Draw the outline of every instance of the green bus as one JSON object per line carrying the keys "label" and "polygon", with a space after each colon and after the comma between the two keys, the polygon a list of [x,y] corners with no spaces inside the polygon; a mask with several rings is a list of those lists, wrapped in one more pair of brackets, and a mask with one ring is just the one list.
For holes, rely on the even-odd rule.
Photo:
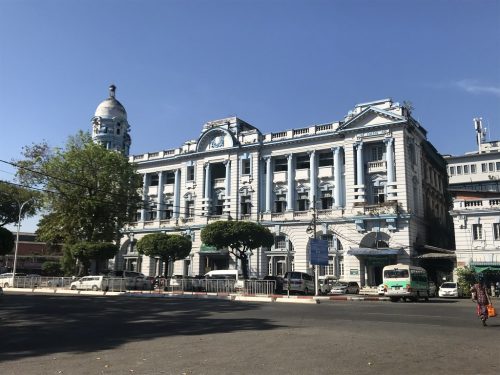
{"label": "green bus", "polygon": [[429,289],[428,277],[426,270],[420,267],[401,264],[396,264],[383,267],[383,275],[384,295],[390,298],[394,302],[401,300],[399,299],[415,301],[423,297],[427,302],[430,296]]}

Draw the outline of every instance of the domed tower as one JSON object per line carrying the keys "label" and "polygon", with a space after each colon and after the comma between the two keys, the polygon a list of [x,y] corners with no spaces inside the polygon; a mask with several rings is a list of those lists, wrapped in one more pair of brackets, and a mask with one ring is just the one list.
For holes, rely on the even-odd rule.
{"label": "domed tower", "polygon": [[131,143],[131,138],[129,134],[130,128],[127,119],[127,114],[125,109],[121,103],[115,97],[116,86],[112,85],[109,88],[109,97],[99,104],[92,119],[92,139],[96,142],[111,150],[119,151],[128,157]]}

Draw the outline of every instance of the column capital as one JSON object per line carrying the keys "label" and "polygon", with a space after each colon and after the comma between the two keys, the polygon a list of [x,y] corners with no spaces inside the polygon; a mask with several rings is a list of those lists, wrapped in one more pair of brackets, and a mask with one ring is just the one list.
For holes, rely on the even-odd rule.
{"label": "column capital", "polygon": [[262,160],[265,160],[263,161],[267,162],[271,160],[271,156],[269,155],[265,156],[262,156]]}
{"label": "column capital", "polygon": [[336,153],[340,152],[340,148],[341,150],[342,146],[333,146],[335,147],[331,147],[331,151],[335,153]]}
{"label": "column capital", "polygon": [[386,145],[390,145],[394,142],[394,138],[392,136],[390,137],[385,137],[384,140],[383,140]]}
{"label": "column capital", "polygon": [[209,162],[204,162],[203,166],[205,167],[203,168],[207,168],[211,165],[210,164]]}
{"label": "column capital", "polygon": [[227,166],[231,164],[231,160],[229,159],[227,159],[223,161],[223,163],[226,167]]}
{"label": "column capital", "polygon": [[355,147],[358,148],[358,149],[363,147],[363,141],[361,140],[357,141],[354,144]]}
{"label": "column capital", "polygon": [[287,158],[289,161],[293,159],[294,154],[292,153],[291,153],[287,155]]}

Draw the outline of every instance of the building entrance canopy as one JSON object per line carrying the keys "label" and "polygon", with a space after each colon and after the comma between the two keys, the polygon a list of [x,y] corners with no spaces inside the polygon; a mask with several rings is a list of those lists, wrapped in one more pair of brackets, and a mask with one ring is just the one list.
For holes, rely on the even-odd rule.
{"label": "building entrance canopy", "polygon": [[399,255],[403,253],[403,249],[401,248],[365,248],[359,247],[361,248],[352,248],[347,251],[348,256],[349,255],[360,256],[380,256]]}
{"label": "building entrance canopy", "polygon": [[471,263],[471,267],[476,271],[474,272],[480,273],[490,271],[495,271],[500,272],[500,262],[478,262],[474,263]]}

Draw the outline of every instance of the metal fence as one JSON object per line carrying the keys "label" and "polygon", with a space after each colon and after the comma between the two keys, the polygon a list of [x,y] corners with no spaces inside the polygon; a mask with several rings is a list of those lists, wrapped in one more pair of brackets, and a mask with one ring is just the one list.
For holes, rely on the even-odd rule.
{"label": "metal fence", "polygon": [[115,292],[124,292],[138,290],[142,291],[191,292],[216,293],[233,293],[257,295],[268,295],[275,294],[276,288],[276,282],[272,280],[242,280],[238,282],[232,279],[190,278],[180,278],[170,279],[166,281],[166,285],[162,283],[153,284],[148,280],[141,278],[121,278],[95,277],[95,282],[91,281],[86,281],[80,282],[81,279],[69,277],[15,276],[14,281],[12,277],[0,282],[3,287],[28,288],[32,289],[39,288],[104,291]]}

